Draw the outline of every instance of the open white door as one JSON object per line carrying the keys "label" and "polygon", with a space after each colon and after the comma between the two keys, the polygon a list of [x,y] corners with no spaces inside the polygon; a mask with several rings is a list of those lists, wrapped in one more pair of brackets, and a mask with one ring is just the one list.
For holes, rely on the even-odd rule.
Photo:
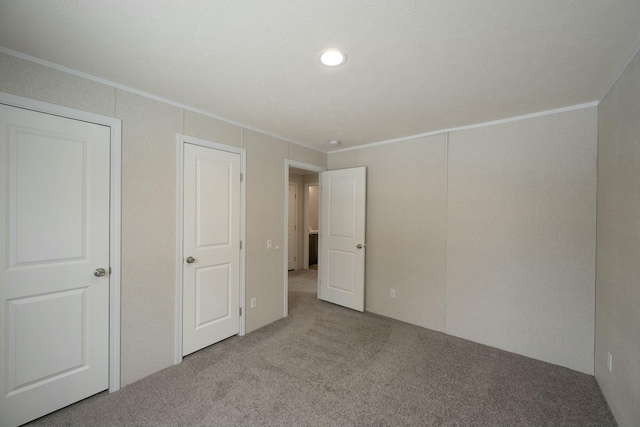
{"label": "open white door", "polygon": [[231,336],[239,333],[240,227],[240,193],[241,165],[240,154],[184,143],[184,155],[183,252],[184,256],[183,281],[183,355],[187,355]]}
{"label": "open white door", "polygon": [[365,237],[366,181],[366,167],[329,171],[320,173],[321,189],[320,269],[320,299],[360,311],[364,311]]}
{"label": "open white door", "polygon": [[106,126],[0,105],[0,264],[0,426],[17,426],[109,388],[109,229],[110,189],[110,129]]}

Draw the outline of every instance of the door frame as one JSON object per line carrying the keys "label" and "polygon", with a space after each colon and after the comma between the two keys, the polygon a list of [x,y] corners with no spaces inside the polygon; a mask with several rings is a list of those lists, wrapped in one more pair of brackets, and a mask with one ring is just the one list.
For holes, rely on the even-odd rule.
{"label": "door frame", "polygon": [[[288,191],[290,167],[296,168],[318,173],[326,171],[325,167],[310,164],[287,159],[285,159],[284,200],[284,236],[283,241],[287,243],[288,235],[287,227],[288,229]],[[288,245],[286,245],[284,250],[283,269],[284,273],[283,294],[284,307],[283,310],[283,317],[288,317]],[[319,214],[321,210],[321,206],[319,202]]]}
{"label": "door frame", "polygon": [[109,252],[111,272],[109,276],[109,393],[119,391],[121,382],[120,371],[120,309],[121,287],[121,120],[71,108],[0,92],[0,104],[16,107],[43,113],[105,126],[110,128],[110,175]]}
{"label": "door frame", "polygon": [[187,143],[213,149],[232,153],[240,155],[241,174],[240,191],[240,259],[239,288],[239,304],[241,312],[239,318],[239,336],[245,335],[245,261],[246,236],[245,232],[246,216],[246,150],[241,148],[218,143],[182,134],[177,134],[176,139],[176,260],[175,295],[175,337],[174,364],[180,364],[183,358],[183,276],[183,205],[184,201],[183,184],[184,155],[183,146]]}

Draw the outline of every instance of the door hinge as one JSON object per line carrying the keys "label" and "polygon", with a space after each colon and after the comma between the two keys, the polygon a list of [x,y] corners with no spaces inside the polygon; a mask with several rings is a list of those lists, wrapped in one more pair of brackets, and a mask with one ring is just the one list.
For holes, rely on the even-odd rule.
{"label": "door hinge", "polygon": [[242,249],[242,245],[243,245],[242,241],[239,242],[240,249]]}
{"label": "door hinge", "polygon": [[108,269],[110,276],[112,272],[112,268],[110,267],[109,267],[109,271]]}
{"label": "door hinge", "polygon": [[240,181],[243,182],[243,173],[241,173],[240,176]]}
{"label": "door hinge", "polygon": [[240,306],[239,311],[239,315],[242,316],[242,309]]}

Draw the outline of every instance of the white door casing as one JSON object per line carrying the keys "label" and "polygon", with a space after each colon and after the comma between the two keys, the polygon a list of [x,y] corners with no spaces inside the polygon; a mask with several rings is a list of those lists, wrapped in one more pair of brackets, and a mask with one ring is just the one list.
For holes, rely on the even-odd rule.
{"label": "white door casing", "polygon": [[359,167],[325,172],[320,173],[321,192],[320,265],[320,299],[360,311],[364,311],[365,278],[364,274],[366,245],[365,240],[366,180],[366,167]]}
{"label": "white door casing", "polygon": [[294,184],[289,184],[288,199],[288,225],[287,229],[288,235],[288,243],[287,247],[288,261],[288,270],[296,270],[297,238],[297,186]]}
{"label": "white door casing", "polygon": [[[0,386],[3,390],[0,406],[0,424],[10,426],[24,423],[109,388],[109,349],[110,171],[111,128],[100,125],[8,106],[0,105],[0,218],[2,241],[7,243],[0,246],[0,319],[2,326],[0,333]],[[96,277],[94,273],[99,267],[105,270],[104,276]]]}
{"label": "white door casing", "polygon": [[240,200],[241,160],[239,154],[184,143],[183,193],[183,286],[183,356],[239,333],[240,281]]}

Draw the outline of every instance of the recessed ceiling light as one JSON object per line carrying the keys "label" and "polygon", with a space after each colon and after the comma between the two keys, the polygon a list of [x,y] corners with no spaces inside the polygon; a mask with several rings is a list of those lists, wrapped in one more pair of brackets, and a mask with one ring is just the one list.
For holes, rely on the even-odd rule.
{"label": "recessed ceiling light", "polygon": [[332,49],[323,51],[320,55],[320,60],[324,65],[331,66],[337,66],[345,63],[347,58],[346,54],[338,50]]}
{"label": "recessed ceiling light", "polygon": [[340,145],[342,143],[338,140],[333,139],[335,140],[329,140],[329,145],[334,146]]}

